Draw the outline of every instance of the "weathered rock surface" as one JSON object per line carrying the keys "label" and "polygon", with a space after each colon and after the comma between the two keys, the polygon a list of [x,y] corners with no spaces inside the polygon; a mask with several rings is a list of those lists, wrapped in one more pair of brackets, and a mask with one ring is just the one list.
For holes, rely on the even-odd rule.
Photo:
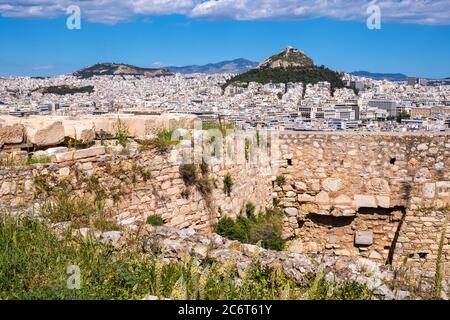
{"label": "weathered rock surface", "polygon": [[[396,299],[401,300],[411,298],[412,294],[405,289],[401,290],[391,288],[390,284],[394,278],[395,271],[381,263],[377,263],[367,259],[358,257],[339,257],[328,255],[306,255],[294,253],[273,251],[264,249],[258,246],[247,244],[242,244],[236,241],[232,241],[217,235],[210,237],[195,232],[163,226],[159,227],[146,226],[142,231],[143,243],[143,250],[148,253],[152,253],[167,261],[174,261],[193,257],[201,261],[206,258],[212,259],[221,264],[235,262],[240,276],[244,275],[245,271],[256,258],[264,265],[271,266],[279,266],[285,273],[299,284],[305,284],[308,275],[324,272],[330,281],[343,281],[352,280],[367,285],[379,299]],[[422,285],[429,289],[429,284],[425,281]],[[207,252],[200,249],[202,248],[208,248]]]}
{"label": "weathered rock surface", "polygon": [[33,120],[29,120],[25,122],[25,130],[26,134],[27,142],[32,144],[38,147],[55,146],[63,142],[65,135],[64,131],[64,127],[61,121],[47,121]]}
{"label": "weathered rock surface", "polygon": [[0,118],[0,147],[4,145],[5,144],[18,144],[23,142],[24,133],[24,129],[22,125],[17,123],[15,124],[9,125],[7,121],[2,121]]}

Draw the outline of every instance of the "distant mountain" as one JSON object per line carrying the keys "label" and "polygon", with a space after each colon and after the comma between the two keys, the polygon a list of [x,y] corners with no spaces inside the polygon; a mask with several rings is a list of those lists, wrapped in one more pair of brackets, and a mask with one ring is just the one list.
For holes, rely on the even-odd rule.
{"label": "distant mountain", "polygon": [[143,68],[125,64],[107,63],[100,63],[80,70],[74,73],[73,75],[84,79],[93,77],[94,76],[116,75],[120,76],[129,75],[151,77],[155,77],[171,75],[174,73],[166,70],[149,68]]}
{"label": "distant mountain", "polygon": [[352,75],[369,78],[376,80],[400,81],[406,81],[408,77],[407,75],[399,73],[373,73],[365,71],[356,71],[351,73]]}
{"label": "distant mountain", "polygon": [[248,60],[240,58],[234,60],[208,64],[204,65],[193,65],[180,67],[172,66],[164,68],[166,69],[175,72],[183,73],[187,74],[198,73],[205,73],[209,74],[222,73],[230,73],[239,74],[245,72],[258,66],[259,63]]}
{"label": "distant mountain", "polygon": [[250,70],[227,81],[224,87],[233,84],[241,84],[245,85],[251,82],[257,82],[262,84],[273,83],[278,83],[301,82],[307,84],[315,84],[319,82],[326,81],[330,83],[332,89],[345,87],[342,78],[342,74],[329,69],[323,66],[316,66],[311,58],[307,56],[302,52],[289,46],[287,49],[266,59],[255,69]]}

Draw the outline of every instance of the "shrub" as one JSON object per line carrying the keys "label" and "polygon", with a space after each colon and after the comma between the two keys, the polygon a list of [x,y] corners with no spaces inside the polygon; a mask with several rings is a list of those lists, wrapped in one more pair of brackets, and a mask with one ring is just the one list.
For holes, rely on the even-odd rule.
{"label": "shrub", "polygon": [[209,171],[207,166],[204,161],[200,166],[201,176],[199,173],[198,166],[194,164],[184,164],[179,167],[179,172],[185,184],[189,186],[194,184],[198,189],[204,196],[208,196],[212,192],[214,184],[213,179],[209,178]]}
{"label": "shrub", "polygon": [[111,217],[111,212],[104,207],[103,198],[96,196],[93,202],[84,197],[70,196],[63,190],[58,189],[52,193],[42,207],[42,215],[54,223],[70,221],[75,228],[88,227],[94,227],[102,231],[117,230],[119,228],[115,222]]}
{"label": "shrub", "polygon": [[264,214],[261,214],[257,216],[246,217],[240,216],[235,221],[228,217],[221,218],[216,227],[216,233],[233,240],[237,240],[241,242],[255,244],[260,243],[263,248],[281,251],[284,247],[285,241],[282,237],[282,215],[279,211],[269,210]]}
{"label": "shrub", "polygon": [[158,215],[151,215],[147,217],[147,224],[149,224],[153,226],[160,226],[164,225],[164,221],[162,217]]}
{"label": "shrub", "polygon": [[328,281],[326,279],[323,271],[319,270],[316,274],[312,276],[310,281],[307,285],[307,298],[310,300],[368,300],[372,298],[373,293],[366,285],[357,283],[357,282],[348,280],[340,283]]}
{"label": "shrub", "polygon": [[122,122],[123,121],[119,118],[118,117],[117,121],[114,126],[115,132],[115,139],[116,137],[118,143],[124,147],[128,144],[128,140],[129,134],[128,128],[126,124]]}
{"label": "shrub", "polygon": [[254,204],[250,202],[249,201],[246,205],[245,209],[246,215],[246,216],[250,218],[250,217],[254,216],[255,210],[256,209]]}
{"label": "shrub", "polygon": [[199,190],[203,195],[210,195],[213,189],[213,184],[211,180],[207,177],[202,177],[197,180],[197,186]]}
{"label": "shrub", "polygon": [[186,185],[194,185],[197,181],[198,174],[197,173],[197,168],[195,164],[181,164],[179,168],[179,172],[181,177]]}
{"label": "shrub", "polygon": [[285,176],[277,176],[275,182],[276,180],[276,184],[279,186],[282,186],[286,181],[286,180]]}
{"label": "shrub", "polygon": [[155,138],[141,141],[141,150],[147,150],[151,148],[156,148],[158,152],[158,153],[162,154],[166,153],[170,150],[172,146],[177,145],[180,141],[172,140],[173,130],[163,130],[158,132]]}
{"label": "shrub", "polygon": [[232,178],[230,174],[226,174],[224,178],[223,185],[224,183],[224,185],[223,189],[225,194],[229,196],[231,195],[232,188],[233,184]]}
{"label": "shrub", "polygon": [[245,160],[247,161],[249,160],[250,146],[250,140],[247,138],[245,138],[244,142],[244,146]]}
{"label": "shrub", "polygon": [[143,177],[144,182],[148,181],[151,177],[152,175],[150,170],[142,170],[141,173],[142,179]]}

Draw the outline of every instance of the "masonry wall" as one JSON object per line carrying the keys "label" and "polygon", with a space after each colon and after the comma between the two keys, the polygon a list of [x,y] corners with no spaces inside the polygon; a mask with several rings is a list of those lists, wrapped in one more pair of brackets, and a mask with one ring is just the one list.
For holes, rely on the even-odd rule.
{"label": "masonry wall", "polygon": [[[236,216],[248,202],[254,203],[259,211],[271,203],[271,176],[261,175],[257,167],[246,164],[236,165],[209,165],[209,178],[216,183],[208,201],[196,186],[187,186],[180,176],[179,166],[170,161],[168,154],[161,155],[154,150],[140,152],[136,149],[133,156],[106,154],[103,146],[75,152],[76,156],[57,155],[58,159],[53,163],[11,168],[0,170],[0,205],[9,210],[29,207],[34,204],[40,204],[46,200],[46,195],[42,191],[42,183],[48,183],[44,188],[52,188],[63,185],[66,194],[93,197],[96,191],[90,190],[89,179],[93,176],[98,182],[96,189],[100,188],[106,192],[106,205],[113,209],[116,219],[123,225],[145,220],[147,216],[157,214],[162,216],[168,226],[183,228],[191,226],[196,229],[208,229],[221,215]],[[230,197],[223,192],[223,179],[226,174],[231,174],[233,185]]]}
{"label": "masonry wall", "polygon": [[[450,203],[450,146],[449,135],[445,133],[356,133],[284,133],[280,135],[281,158],[277,175],[286,177],[286,182],[278,184],[275,178],[262,173],[258,164],[210,165],[209,177],[217,182],[209,199],[195,186],[187,186],[179,175],[179,166],[170,161],[167,155],[158,154],[155,150],[140,151],[134,142],[128,155],[107,154],[102,146],[58,155],[53,163],[0,169],[0,205],[7,209],[36,207],[47,198],[38,182],[47,181],[49,189],[62,184],[67,194],[77,194],[84,197],[93,197],[89,187],[89,177],[97,177],[99,185],[105,190],[107,205],[112,208],[118,221],[123,224],[145,221],[146,217],[153,214],[160,214],[169,226],[182,228],[191,226],[197,229],[209,230],[221,215],[236,217],[248,201],[254,203],[258,212],[272,204],[272,198],[276,198],[285,212],[285,237],[290,239],[288,250],[301,253],[330,253],[340,256],[361,256],[382,262],[413,265],[433,271],[440,251],[446,272],[450,276],[450,227],[444,235],[442,251],[439,246],[446,214],[441,208]],[[223,190],[223,177],[230,173],[234,184],[231,195],[227,196]]]}
{"label": "masonry wall", "polygon": [[[450,146],[449,135],[445,133],[323,133],[285,133],[280,136],[281,160],[279,174],[286,178],[286,182],[280,185],[274,184],[274,195],[285,210],[285,236],[292,239],[289,250],[304,253],[332,253],[345,256],[362,256],[383,262],[398,264],[406,263],[431,269],[435,268],[445,215],[439,208],[449,204],[450,172]],[[450,272],[450,230],[446,230],[442,258],[446,263],[446,270]]]}

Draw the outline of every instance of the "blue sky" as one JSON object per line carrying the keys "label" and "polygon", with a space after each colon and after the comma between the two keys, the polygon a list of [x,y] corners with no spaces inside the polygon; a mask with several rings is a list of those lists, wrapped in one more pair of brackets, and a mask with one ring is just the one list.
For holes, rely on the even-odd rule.
{"label": "blue sky", "polygon": [[37,14],[9,14],[2,10],[2,0],[0,2],[0,75],[54,75],[72,72],[80,68],[99,62],[114,62],[127,63],[145,67],[198,64],[241,58],[259,61],[289,45],[293,46],[305,52],[318,64],[322,64],[339,71],[367,70],[373,72],[396,72],[427,77],[450,77],[450,24],[447,17],[438,16],[430,23],[423,23],[424,16],[406,21],[388,16],[382,23],[381,30],[368,30],[364,16],[352,18],[319,14],[299,18],[290,16],[246,17],[236,16],[236,10],[223,16],[199,16],[175,10],[154,14],[130,14],[122,21],[120,13],[114,21],[105,21],[99,10],[82,20],[81,30],[67,30],[66,25],[66,14],[43,12]]}

